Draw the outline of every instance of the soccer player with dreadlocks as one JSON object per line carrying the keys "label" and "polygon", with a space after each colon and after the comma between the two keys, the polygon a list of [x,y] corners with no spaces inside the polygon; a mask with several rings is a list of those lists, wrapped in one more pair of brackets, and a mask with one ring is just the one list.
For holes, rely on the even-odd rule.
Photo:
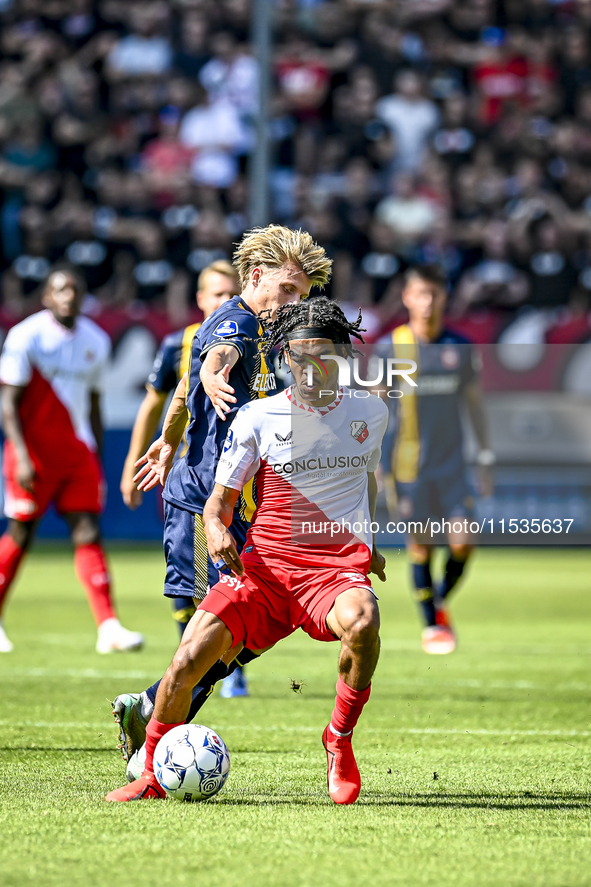
{"label": "soccer player with dreadlocks", "polygon": [[[153,757],[157,742],[173,728],[187,720],[193,688],[220,658],[244,648],[262,652],[300,628],[317,641],[341,641],[335,707],[321,739],[327,752],[329,793],[335,804],[354,804],[360,792],[361,780],[352,747],[352,733],[370,694],[371,681],[379,655],[379,610],[368,574],[374,572],[384,581],[384,559],[376,549],[373,531],[376,496],[375,475],[389,413],[383,401],[367,392],[359,399],[354,391],[338,385],[338,360],[351,351],[351,334],[361,339],[360,321],[351,324],[335,304],[324,298],[317,298],[279,310],[271,323],[266,350],[278,345],[293,375],[293,386],[277,395],[246,404],[237,413],[228,432],[216,472],[214,489],[203,509],[203,524],[211,560],[224,563],[232,574],[223,574],[200,604],[159,687],[153,715],[147,727],[145,770],[137,781],[108,794],[107,801],[127,801],[166,796],[153,773]],[[239,493],[254,478],[257,504],[241,555],[230,530]]]}
{"label": "soccer player with dreadlocks", "polygon": [[[239,275],[242,291],[211,314],[196,333],[192,341],[189,368],[179,384],[165,418],[161,434],[140,462],[145,463],[138,474],[140,489],[147,490],[160,483],[164,486],[165,514],[164,546],[166,558],[165,596],[194,597],[196,606],[206,595],[209,587],[218,582],[219,565],[208,556],[202,516],[204,504],[213,490],[215,471],[230,421],[241,406],[256,398],[265,398],[275,392],[275,377],[263,351],[261,315],[272,321],[278,309],[299,302],[315,286],[324,286],[330,275],[331,261],[307,232],[273,224],[247,232],[234,253],[234,265]],[[128,760],[140,750],[158,689],[158,682],[140,693],[124,693],[115,698],[113,712],[119,726],[122,751]],[[225,678],[237,663],[230,657],[214,665],[195,688],[188,720],[192,720],[218,680]],[[245,490],[235,509],[232,530],[239,547],[244,540],[250,514],[254,506],[251,490]],[[172,464],[186,427],[186,447],[184,455]],[[238,664],[244,665],[254,656],[245,649]],[[137,766],[137,755],[131,766]]]}

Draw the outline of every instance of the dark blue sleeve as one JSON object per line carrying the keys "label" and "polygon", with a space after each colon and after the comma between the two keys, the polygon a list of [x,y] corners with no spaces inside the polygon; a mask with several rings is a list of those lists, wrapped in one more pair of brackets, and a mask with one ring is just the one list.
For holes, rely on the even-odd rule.
{"label": "dark blue sleeve", "polygon": [[216,323],[207,324],[207,329],[201,328],[201,350],[200,357],[202,361],[208,352],[215,346],[221,344],[231,344],[239,351],[240,358],[244,357],[246,341],[259,339],[259,323],[251,313],[241,308],[237,308]]}
{"label": "dark blue sleeve", "polygon": [[178,381],[177,373],[179,354],[179,338],[178,334],[173,334],[165,337],[158,351],[150,374],[146,383],[156,391],[168,393],[176,388]]}

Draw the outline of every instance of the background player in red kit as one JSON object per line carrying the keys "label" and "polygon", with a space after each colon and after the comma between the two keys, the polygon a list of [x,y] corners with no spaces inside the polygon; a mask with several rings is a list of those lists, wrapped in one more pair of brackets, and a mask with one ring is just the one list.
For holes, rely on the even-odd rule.
{"label": "background player in red kit", "polygon": [[[329,794],[336,804],[353,804],[359,795],[361,782],[350,738],[370,693],[370,683],[379,655],[379,611],[368,573],[375,572],[384,581],[384,559],[376,549],[371,528],[376,500],[375,470],[379,464],[381,445],[388,419],[387,406],[373,394],[357,400],[351,390],[337,386],[337,361],[322,362],[322,355],[344,355],[352,333],[359,337],[359,320],[351,325],[336,304],[326,298],[317,298],[279,310],[266,349],[281,343],[295,383],[283,393],[242,406],[231,426],[217,468],[215,489],[204,507],[203,518],[210,558],[226,564],[235,575],[221,575],[200,605],[158,690],[153,717],[147,727],[145,771],[139,779],[107,795],[108,801],[128,801],[165,796],[153,773],[153,754],[158,740],[187,717],[193,686],[219,657],[231,649],[265,650],[300,627],[316,640],[341,642],[335,709],[322,737],[327,754]],[[241,489],[254,477],[258,504],[240,557],[229,529]]]}
{"label": "background player in red kit", "polygon": [[[52,271],[47,279],[42,301],[45,309],[27,318],[9,331],[0,360],[1,402],[3,427],[6,438],[4,456],[5,508],[9,528],[0,539],[0,613],[23,556],[31,544],[37,524],[51,503],[68,523],[75,551],[74,560],[77,577],[85,589],[98,628],[97,653],[137,649],[144,643],[141,634],[123,628],[116,616],[111,594],[109,573],[100,539],[99,516],[102,509],[102,476],[97,453],[102,441],[100,402],[102,378],[110,347],[108,336],[90,319],[79,316],[85,288],[75,273],[65,269]],[[13,647],[2,629],[0,633],[0,651],[9,652]]]}

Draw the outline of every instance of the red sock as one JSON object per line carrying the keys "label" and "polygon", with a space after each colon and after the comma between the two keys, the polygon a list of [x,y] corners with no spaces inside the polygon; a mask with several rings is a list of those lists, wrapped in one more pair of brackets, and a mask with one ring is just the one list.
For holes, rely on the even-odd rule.
{"label": "red sock", "polygon": [[161,722],[152,717],[147,726],[146,731],[146,757],[145,770],[154,773],[153,757],[156,747],[160,739],[172,729],[181,724],[169,724]]}
{"label": "red sock", "polygon": [[17,545],[9,533],[5,533],[0,539],[0,613],[21,561],[24,555],[24,550]]}
{"label": "red sock", "polygon": [[330,726],[337,735],[347,735],[351,733],[356,725],[366,702],[369,698],[371,690],[371,683],[366,689],[359,691],[348,686],[339,675],[336,686],[336,698],[335,707],[331,717],[331,722]]}
{"label": "red sock", "polygon": [[99,625],[107,619],[116,617],[111,597],[109,572],[102,547],[96,544],[79,545],[75,550],[74,557],[75,571],[78,579],[83,586],[87,596],[96,624]]}

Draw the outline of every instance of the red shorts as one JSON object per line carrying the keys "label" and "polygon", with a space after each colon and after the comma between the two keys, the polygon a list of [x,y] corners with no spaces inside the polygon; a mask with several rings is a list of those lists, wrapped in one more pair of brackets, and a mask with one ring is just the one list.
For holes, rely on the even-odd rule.
{"label": "red shorts", "polygon": [[337,639],[327,626],[326,619],[338,595],[353,587],[365,587],[374,593],[367,575],[358,570],[336,567],[294,568],[284,560],[263,558],[257,553],[242,555],[245,573],[241,578],[222,574],[219,582],[211,588],[198,608],[219,617],[232,634],[234,645],[241,643],[250,650],[260,650],[273,645],[301,627],[311,638],[322,641],[333,641]]}
{"label": "red shorts", "polygon": [[33,458],[36,474],[33,494],[19,485],[15,479],[16,469],[16,460],[14,448],[10,441],[6,441],[4,447],[4,462],[3,469],[5,486],[4,490],[5,496],[4,510],[6,517],[27,523],[41,517],[52,503],[60,515],[80,512],[101,513],[103,506],[103,479],[97,456],[82,444],[70,457],[65,453],[63,465],[45,465],[37,459]]}

